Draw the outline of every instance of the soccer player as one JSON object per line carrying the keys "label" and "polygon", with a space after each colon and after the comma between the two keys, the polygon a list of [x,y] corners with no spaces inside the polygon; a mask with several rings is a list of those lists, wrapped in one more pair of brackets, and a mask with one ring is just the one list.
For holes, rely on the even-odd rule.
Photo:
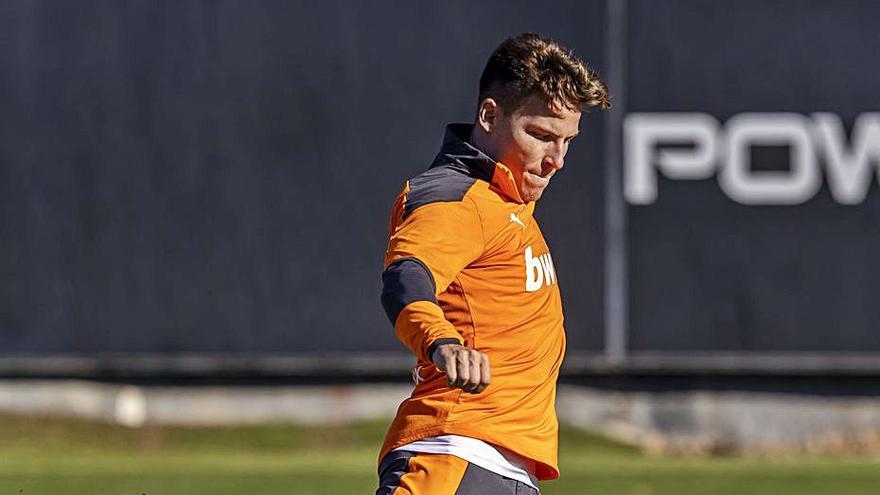
{"label": "soccer player", "polygon": [[609,108],[607,90],[598,76],[558,43],[534,34],[523,34],[504,41],[491,55],[480,78],[478,107],[474,124],[449,124],[440,151],[427,170],[407,182],[392,208],[389,243],[384,262],[382,304],[401,341],[417,356],[414,393],[401,404],[379,455],[380,495],[482,495],[538,493],[538,480],[557,479],[558,424],[555,412],[556,383],[565,348],[562,308],[553,259],[532,212],[551,178],[562,169],[568,147],[577,134],[582,110],[591,107]]}

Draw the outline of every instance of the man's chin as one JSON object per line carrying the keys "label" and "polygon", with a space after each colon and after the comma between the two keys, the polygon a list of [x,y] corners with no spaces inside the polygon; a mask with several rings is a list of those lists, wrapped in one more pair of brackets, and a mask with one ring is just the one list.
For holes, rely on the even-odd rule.
{"label": "man's chin", "polygon": [[543,189],[539,190],[526,191],[521,194],[521,198],[526,202],[538,201],[541,197],[543,193]]}
{"label": "man's chin", "polygon": [[526,172],[523,175],[522,185],[520,183],[520,196],[524,201],[529,202],[536,201],[541,198],[542,194],[549,182],[549,177],[546,178],[534,173]]}

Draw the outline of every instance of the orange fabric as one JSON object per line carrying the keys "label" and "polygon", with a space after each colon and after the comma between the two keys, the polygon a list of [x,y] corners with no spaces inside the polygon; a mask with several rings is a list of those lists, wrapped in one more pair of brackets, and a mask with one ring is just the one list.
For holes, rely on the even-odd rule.
{"label": "orange fabric", "polygon": [[[483,236],[475,203],[469,200],[458,202],[434,203],[418,208],[403,221],[403,215],[409,183],[395,203],[392,215],[390,249],[386,253],[384,267],[401,258],[415,257],[424,263],[430,270],[436,286],[435,297],[444,293],[459,272],[479,255],[483,248]],[[429,362],[430,358],[426,354],[427,350],[434,341],[443,338],[463,339],[437,305],[424,301],[417,301],[404,308],[398,316],[395,329],[400,340],[411,349],[420,361]]]}
{"label": "orange fabric", "polygon": [[459,339],[460,343],[463,339],[453,326],[444,316],[442,309],[434,303],[427,301],[415,301],[404,308],[398,316],[395,327],[398,337],[406,346],[410,348],[420,361],[426,362],[431,361],[426,351],[434,341],[445,338]]}
{"label": "orange fabric", "polygon": [[[403,214],[409,185],[399,194],[392,213],[389,244],[384,263],[385,267],[401,258],[414,257],[425,263],[434,277],[439,308],[427,300],[409,304],[401,313],[395,325],[398,336],[418,356],[418,382],[411,396],[400,405],[378,459],[394,448],[419,439],[442,434],[456,434],[481,439],[535,461],[537,479],[558,478],[557,446],[558,426],[555,410],[556,384],[565,349],[561,299],[550,252],[533,215],[535,203],[522,204],[509,170],[498,163],[491,183],[477,179],[461,201],[438,202],[419,207],[404,219]],[[489,387],[478,395],[446,387],[445,376],[427,358],[425,351],[438,337],[463,339],[465,345],[488,354],[492,378]]]}
{"label": "orange fabric", "polygon": [[483,252],[484,238],[480,220],[475,203],[466,196],[463,201],[453,202],[438,202],[429,204],[416,209],[406,219],[402,219],[403,211],[395,212],[400,214],[390,239],[390,245],[385,257],[385,267],[397,259],[408,257],[415,257],[422,261],[431,271],[435,281],[437,294],[442,293],[458,274],[464,268],[476,259]]}
{"label": "orange fabric", "polygon": [[408,459],[408,472],[401,477],[397,488],[393,491],[391,495],[454,495],[458,488],[468,466],[468,462],[453,455],[441,454],[428,454],[420,453]]}

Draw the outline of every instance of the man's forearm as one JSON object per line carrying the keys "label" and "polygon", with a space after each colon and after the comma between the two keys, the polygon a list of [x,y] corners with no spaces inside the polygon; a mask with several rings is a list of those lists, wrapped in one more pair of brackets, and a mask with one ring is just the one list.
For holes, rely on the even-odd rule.
{"label": "man's forearm", "polygon": [[435,284],[430,271],[421,261],[415,258],[403,258],[389,265],[383,273],[383,287],[381,302],[400,339],[422,361],[431,362],[431,353],[439,345],[446,343],[462,344],[463,340],[453,326],[445,318],[435,296]]}

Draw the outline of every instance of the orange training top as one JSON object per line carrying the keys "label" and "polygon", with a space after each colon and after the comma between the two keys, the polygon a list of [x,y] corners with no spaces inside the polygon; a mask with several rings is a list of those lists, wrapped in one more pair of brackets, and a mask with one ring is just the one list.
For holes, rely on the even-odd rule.
{"label": "orange training top", "polygon": [[[561,300],[552,258],[533,214],[535,203],[521,201],[511,171],[466,142],[472,126],[454,123],[447,128],[442,149],[428,170],[408,182],[392,207],[390,239],[384,262],[382,303],[401,341],[419,357],[413,376],[417,384],[411,396],[401,403],[380,453],[379,461],[392,449],[429,436],[455,434],[476,438],[512,451],[535,462],[537,479],[557,479],[558,424],[555,412],[556,383],[565,348]],[[446,386],[445,373],[437,369],[429,359],[433,344],[456,341],[489,355],[491,382],[482,393],[473,394]]]}

